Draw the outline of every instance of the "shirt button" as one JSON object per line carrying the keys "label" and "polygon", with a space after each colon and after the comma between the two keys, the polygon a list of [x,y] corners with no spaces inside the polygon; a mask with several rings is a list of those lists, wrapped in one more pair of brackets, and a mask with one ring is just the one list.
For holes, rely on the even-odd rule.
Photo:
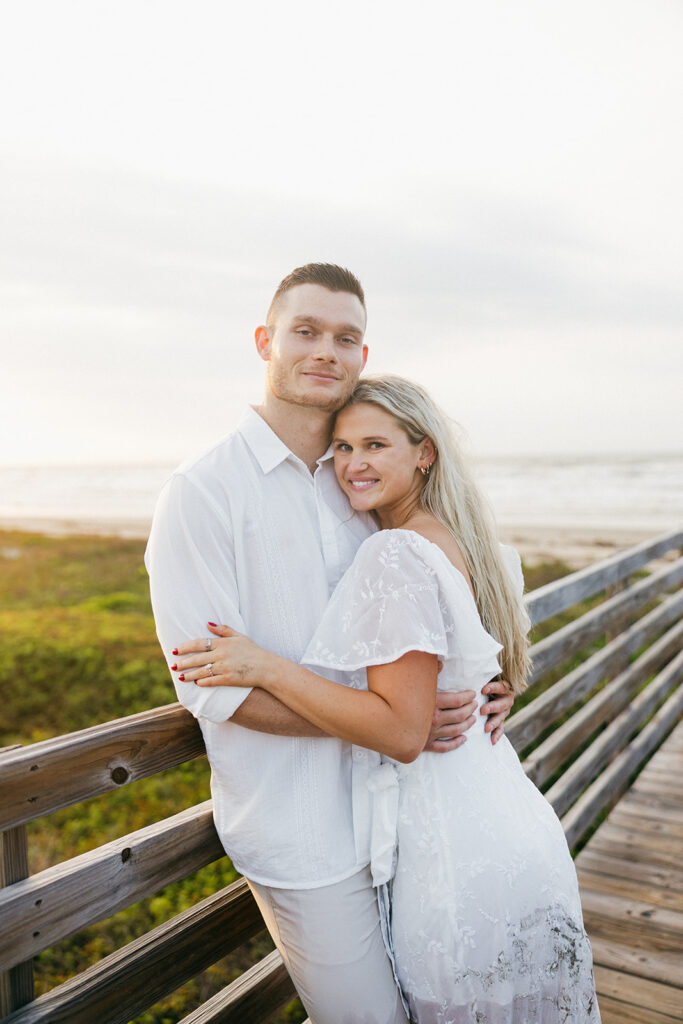
{"label": "shirt button", "polygon": [[358,761],[364,761],[366,756],[364,751],[359,750],[355,750],[354,753],[354,758]]}

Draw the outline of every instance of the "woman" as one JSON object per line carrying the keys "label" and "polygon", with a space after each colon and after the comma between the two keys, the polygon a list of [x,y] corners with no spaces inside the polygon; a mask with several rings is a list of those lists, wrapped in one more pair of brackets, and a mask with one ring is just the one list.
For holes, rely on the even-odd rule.
{"label": "woman", "polygon": [[521,600],[522,581],[518,555],[498,544],[479,493],[469,476],[443,414],[420,387],[395,376],[363,380],[336,419],[333,442],[336,475],[354,510],[374,511],[381,531],[365,541],[334,594],[303,659],[304,664],[338,673],[344,687],[261,649],[224,626],[213,630],[220,638],[208,654],[204,639],[179,648],[178,672],[199,685],[258,685],[330,734],[380,752],[384,760],[370,781],[373,798],[372,872],[385,913],[398,980],[417,1024],[554,1024],[598,1020],[589,944],[583,926],[575,872],[560,824],[548,802],[526,777],[507,739],[492,747],[480,721],[471,727],[465,747],[450,757],[421,753],[428,734],[437,688],[477,690],[501,671],[517,691],[523,688],[527,668],[526,617]]}

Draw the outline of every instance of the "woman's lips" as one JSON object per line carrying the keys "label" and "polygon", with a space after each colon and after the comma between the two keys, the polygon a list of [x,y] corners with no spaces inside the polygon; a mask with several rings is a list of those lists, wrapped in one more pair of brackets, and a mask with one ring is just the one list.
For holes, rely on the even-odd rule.
{"label": "woman's lips", "polygon": [[378,483],[378,479],[365,479],[363,480],[348,480],[349,486],[355,490],[360,491],[365,490],[369,488]]}

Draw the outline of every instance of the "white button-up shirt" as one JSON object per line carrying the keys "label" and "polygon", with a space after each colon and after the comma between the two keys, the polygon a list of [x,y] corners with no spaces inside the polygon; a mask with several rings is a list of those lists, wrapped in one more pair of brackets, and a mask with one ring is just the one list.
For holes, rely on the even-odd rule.
{"label": "white button-up shirt", "polygon": [[[337,484],[330,451],[320,460],[313,476],[256,412],[250,409],[237,430],[195,461],[180,467],[166,484],[159,498],[145,558],[159,640],[170,665],[173,648],[186,640],[207,635],[207,621],[226,624],[246,634],[265,649],[299,662],[316,628],[333,589],[350,564],[360,544],[375,528],[369,516],[355,515]],[[370,807],[366,779],[379,756],[333,738],[304,738],[270,735],[241,727],[228,721],[250,690],[226,687],[204,688],[174,680],[179,700],[199,719],[212,769],[212,793],[217,831],[236,868],[258,883],[287,888],[313,888],[346,878],[369,862]]]}

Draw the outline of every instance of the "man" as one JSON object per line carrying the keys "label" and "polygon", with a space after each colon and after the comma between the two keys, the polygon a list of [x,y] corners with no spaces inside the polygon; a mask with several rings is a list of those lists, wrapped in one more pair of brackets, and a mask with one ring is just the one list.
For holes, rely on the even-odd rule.
{"label": "man", "polygon": [[[278,287],[264,325],[256,329],[256,349],[268,368],[263,405],[249,410],[237,430],[201,457],[179,469],[164,488],[155,515],[146,558],[159,639],[170,661],[176,644],[207,633],[207,622],[226,623],[282,656],[299,661],[333,589],[350,564],[360,543],[376,528],[370,517],[353,513],[336,483],[329,442],[333,416],[352,392],[367,358],[365,300],[359,281],[347,271],[333,265],[313,264],[295,270]],[[217,831],[236,868],[245,875],[314,1024],[407,1024],[384,945],[369,870],[370,797],[365,782],[379,755],[328,737],[263,691],[197,687],[175,679],[179,698],[200,721],[212,770],[212,793]],[[463,731],[473,723],[473,692],[441,697],[427,748],[447,751],[464,742]],[[503,683],[491,683],[491,693],[502,695],[487,706],[494,737],[511,705]]]}

